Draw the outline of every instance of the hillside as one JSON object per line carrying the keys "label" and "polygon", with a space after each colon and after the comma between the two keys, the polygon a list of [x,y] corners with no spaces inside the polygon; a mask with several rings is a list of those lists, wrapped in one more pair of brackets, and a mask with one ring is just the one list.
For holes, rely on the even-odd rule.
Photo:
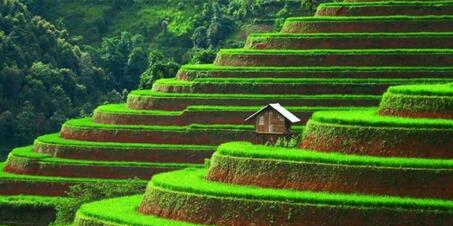
{"label": "hillside", "polygon": [[[6,197],[19,195],[26,200],[34,197],[63,196],[69,190],[85,185],[96,187],[98,182],[109,185],[127,184],[127,179],[136,177],[138,185],[144,187],[151,176],[158,174],[150,183],[144,199],[140,196],[124,199],[120,203],[131,203],[120,208],[110,204],[111,211],[105,212],[99,209],[106,204],[84,207],[78,216],[80,225],[106,222],[139,224],[149,219],[151,225],[163,222],[170,225],[176,220],[205,224],[232,222],[254,222],[258,225],[274,222],[297,222],[304,219],[305,205],[328,206],[329,212],[322,209],[310,218],[312,225],[317,225],[331,213],[343,220],[350,214],[365,222],[379,222],[380,217],[389,222],[399,209],[404,212],[401,216],[422,224],[437,216],[440,224],[450,217],[452,194],[433,189],[433,193],[410,185],[410,181],[403,180],[404,189],[386,186],[404,177],[401,171],[412,173],[419,183],[426,179],[443,177],[450,179],[450,164],[424,158],[433,158],[419,153],[433,141],[430,151],[436,152],[435,156],[444,158],[445,145],[451,131],[449,122],[408,120],[401,122],[390,119],[383,122],[365,113],[358,125],[348,126],[348,111],[373,112],[381,101],[381,96],[390,86],[413,84],[452,83],[453,79],[452,1],[432,2],[409,1],[397,4],[393,2],[325,4],[320,6],[315,17],[289,17],[280,32],[249,35],[244,48],[219,50],[213,64],[190,64],[182,67],[176,77],[157,80],[151,89],[143,89],[130,92],[126,103],[100,105],[91,117],[68,120],[62,126],[60,132],[38,137],[33,145],[13,149],[0,174],[0,193]],[[289,191],[278,186],[287,182],[270,184],[271,189],[225,185],[220,186],[216,181],[228,181],[227,172],[250,173],[250,176],[283,175],[274,178],[285,180],[305,178],[297,163],[287,166],[281,172],[245,170],[244,165],[233,161],[225,167],[238,168],[224,170],[216,154],[211,161],[206,161],[220,144],[235,140],[259,143],[254,127],[244,122],[245,118],[270,102],[280,102],[302,120],[292,128],[297,135],[306,134],[302,147],[314,150],[301,157],[291,156],[305,163],[307,159],[329,166],[326,162],[339,164],[322,171],[311,169],[313,183],[303,184],[319,191],[315,194],[303,191]],[[407,147],[408,155],[423,160],[406,160],[401,166],[393,160],[349,156],[325,155],[321,151],[347,152],[348,145],[361,141],[361,147],[349,146],[357,154],[373,155],[374,148],[382,143],[382,152],[405,158],[395,149],[411,143],[409,139],[415,132],[418,143]],[[381,127],[373,128],[378,120],[377,124],[396,125],[389,138]],[[349,183],[333,180],[340,188],[330,187],[329,181],[321,181],[343,175]],[[315,111],[335,111],[332,123],[321,123],[330,113],[317,113],[310,119]],[[397,180],[383,181],[382,189],[373,190],[373,186],[391,173]],[[14,202],[8,202],[5,216],[16,216]],[[349,136],[350,142],[338,142],[335,136],[322,136],[339,133]],[[372,166],[383,166],[398,169],[380,174]],[[359,187],[359,174],[370,180],[369,186]],[[362,196],[325,194],[330,191],[348,193],[361,192]],[[329,139],[332,150],[322,148],[322,139]],[[255,164],[269,170],[282,166],[278,163],[267,168],[268,164]],[[226,210],[217,212],[205,208],[211,205]],[[234,218],[245,212],[250,212],[250,218]],[[134,209],[141,203],[140,212],[153,216],[139,215]],[[375,138],[379,139],[367,149],[365,145]],[[193,169],[170,173],[166,172],[189,167]],[[346,164],[349,171],[335,171]],[[51,211],[38,207],[31,212]],[[292,158],[272,154],[270,158]],[[30,201],[24,208],[37,207]],[[339,206],[352,207],[337,212]],[[407,131],[400,138],[396,134],[402,131]],[[215,169],[215,175],[205,175]],[[210,164],[209,171],[201,168]],[[410,129],[400,128],[407,123]],[[423,198],[443,199],[431,201]],[[266,147],[258,146],[258,152]],[[365,208],[372,212],[360,212]],[[126,215],[116,214],[124,210]],[[288,213],[287,208],[297,211]]]}

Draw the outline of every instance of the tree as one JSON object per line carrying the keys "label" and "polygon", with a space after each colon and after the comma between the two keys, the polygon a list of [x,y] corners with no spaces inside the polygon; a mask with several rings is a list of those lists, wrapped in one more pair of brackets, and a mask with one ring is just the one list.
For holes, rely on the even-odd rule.
{"label": "tree", "polygon": [[196,48],[207,48],[208,46],[207,28],[203,26],[200,26],[195,29],[193,34],[191,38],[193,43],[193,47]]}

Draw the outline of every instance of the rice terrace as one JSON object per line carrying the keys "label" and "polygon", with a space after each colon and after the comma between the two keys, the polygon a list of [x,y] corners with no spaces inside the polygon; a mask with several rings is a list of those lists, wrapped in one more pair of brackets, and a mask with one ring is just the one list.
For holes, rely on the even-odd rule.
{"label": "rice terrace", "polygon": [[232,1],[173,0],[39,1],[0,0],[0,149],[8,153],[5,161],[0,164],[0,225],[157,226],[221,225],[286,226],[369,226],[449,226],[453,225],[453,0],[352,0],[336,1],[262,0]]}

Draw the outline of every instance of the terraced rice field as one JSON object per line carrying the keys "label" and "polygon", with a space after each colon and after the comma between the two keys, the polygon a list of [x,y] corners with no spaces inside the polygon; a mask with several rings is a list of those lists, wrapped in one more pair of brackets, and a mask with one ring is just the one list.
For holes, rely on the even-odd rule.
{"label": "terraced rice field", "polygon": [[[127,103],[97,107],[92,118],[70,120],[63,125],[60,133],[39,137],[33,145],[14,149],[6,162],[0,165],[0,195],[6,199],[22,194],[28,197],[30,212],[48,212],[48,217],[35,220],[44,224],[51,220],[54,197],[63,196],[71,185],[96,181],[119,182],[136,176],[144,186],[153,175],[164,172],[153,178],[145,195],[97,202],[82,207],[75,223],[79,225],[183,225],[204,224],[267,225],[271,224],[342,225],[384,224],[393,225],[445,225],[452,220],[451,161],[452,110],[450,85],[418,86],[418,84],[453,83],[453,1],[350,1],[322,4],[314,17],[288,18],[280,33],[251,34],[243,49],[222,49],[213,64],[182,66],[176,78],[157,81],[152,90],[137,90],[130,93]],[[301,118],[301,122],[293,127],[294,131],[305,136],[302,147],[310,150],[280,149],[251,145],[258,142],[253,125],[245,124],[244,119],[262,106],[277,101]],[[206,159],[211,157],[218,145],[231,141],[241,141],[221,146],[211,161],[209,170],[202,169]],[[23,221],[2,216],[0,224]],[[391,89],[381,98],[389,86],[408,85]],[[20,198],[7,204],[20,206]],[[188,167],[192,169],[167,173]]]}

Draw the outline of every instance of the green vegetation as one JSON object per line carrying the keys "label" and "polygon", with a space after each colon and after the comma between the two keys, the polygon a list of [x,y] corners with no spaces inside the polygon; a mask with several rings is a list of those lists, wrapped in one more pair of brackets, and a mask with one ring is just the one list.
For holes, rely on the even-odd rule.
{"label": "green vegetation", "polygon": [[261,55],[331,55],[368,55],[372,54],[387,55],[420,55],[424,54],[437,55],[448,55],[453,54],[453,49],[321,49],[299,50],[266,50],[244,49],[223,49],[219,51],[219,55],[232,55],[236,54]]}
{"label": "green vegetation", "polygon": [[177,192],[192,193],[199,195],[214,196],[224,198],[249,199],[270,202],[274,201],[298,203],[308,203],[316,205],[337,205],[362,208],[396,208],[409,209],[417,211],[433,210],[453,212],[453,201],[448,200],[426,199],[406,198],[391,196],[376,196],[353,194],[341,194],[291,190],[279,189],[262,188],[247,186],[241,186],[208,181],[204,178],[206,174],[206,170],[202,169],[186,169],[168,173],[164,173],[154,176],[147,188],[147,193],[152,192],[154,187],[166,189]]}
{"label": "green vegetation", "polygon": [[[115,114],[138,115],[176,116],[180,116],[185,113],[192,112],[219,111],[241,111],[254,112],[262,108],[262,106],[221,106],[205,105],[207,106],[199,105],[194,105],[188,106],[185,110],[181,111],[171,111],[149,110],[140,110],[130,109],[124,104],[113,104],[109,105],[104,105],[97,108],[96,111],[97,113],[108,114]],[[297,106],[290,106],[286,109],[288,109],[294,112],[310,112],[314,111],[337,110],[359,110],[370,109],[366,107],[337,107]]]}
{"label": "green vegetation", "polygon": [[[77,211],[83,204],[99,200],[122,196],[138,194],[142,193],[145,189],[138,179],[130,179],[117,184],[105,183],[100,181],[95,183],[89,183],[71,186],[69,191],[67,192],[67,196],[71,199],[60,202],[56,205],[57,215],[54,225],[70,224],[73,222]],[[105,205],[104,208],[108,208]]]}
{"label": "green vegetation", "polygon": [[415,6],[428,7],[432,6],[437,7],[448,6],[452,6],[453,2],[444,0],[436,1],[437,0],[431,1],[410,0],[412,1],[388,1],[366,2],[340,2],[324,3],[319,5],[318,8],[340,7],[360,7],[381,6],[386,6],[390,7],[399,6]]}
{"label": "green vegetation", "polygon": [[114,150],[122,151],[126,151],[129,149],[151,149],[174,150],[179,150],[183,151],[188,150],[200,150],[211,151],[215,149],[215,146],[203,145],[188,145],[166,144],[155,144],[129,143],[102,142],[81,141],[77,140],[68,140],[60,137],[59,134],[49,134],[37,138],[34,145],[42,145],[40,144],[48,145],[69,146],[81,148],[96,148]]}
{"label": "green vegetation", "polygon": [[8,159],[8,161],[14,161],[14,159],[21,161],[29,161],[38,162],[41,164],[50,163],[48,164],[67,165],[83,165],[87,166],[126,167],[124,168],[133,167],[144,167],[167,168],[172,169],[176,168],[195,167],[199,167],[199,164],[181,163],[165,163],[143,162],[137,162],[115,161],[103,161],[81,160],[66,159],[60,158],[52,157],[48,155],[34,152],[32,150],[32,146],[26,146],[28,147],[17,148],[10,152]]}
{"label": "green vegetation", "polygon": [[360,99],[379,100],[381,96],[373,95],[340,95],[336,94],[316,95],[300,95],[290,94],[286,95],[278,94],[211,94],[189,93],[166,93],[156,92],[149,90],[135,90],[130,93],[129,98],[140,97],[166,98],[177,98],[206,99],[277,99],[323,99],[355,99],[359,100]]}
{"label": "green vegetation", "polygon": [[164,219],[155,217],[151,215],[145,215],[141,214],[136,211],[143,197],[142,195],[138,195],[132,196],[104,200],[82,205],[76,216],[75,225],[80,225],[86,222],[92,224],[104,222],[126,225],[149,226],[195,226],[195,224],[186,223],[178,221]]}
{"label": "green vegetation", "polygon": [[333,111],[326,111],[322,112],[317,112],[312,115],[311,121],[325,123],[347,125],[361,126],[368,127],[384,127],[407,128],[413,128],[436,129],[453,130],[453,120],[441,119],[408,118],[385,116],[380,115],[375,111],[351,111],[346,114],[340,111],[337,112]]}
{"label": "green vegetation", "polygon": [[386,17],[378,16],[365,16],[367,17],[359,16],[350,16],[346,17],[334,16],[328,16],[306,17],[288,17],[285,23],[285,26],[290,25],[290,23],[301,22],[322,22],[353,21],[383,21],[381,22],[390,21],[446,21],[453,20],[453,16],[448,15],[432,16],[431,15],[427,16],[407,16],[398,15],[394,16],[384,16]]}
{"label": "green vegetation", "polygon": [[253,130],[254,126],[252,125],[226,125],[218,124],[208,125],[198,124],[194,124],[187,126],[172,126],[168,125],[164,126],[154,125],[124,125],[106,124],[102,124],[93,122],[91,118],[84,118],[82,119],[75,119],[67,121],[63,126],[63,128],[67,127],[72,128],[98,129],[107,130],[116,130],[120,129],[129,130],[146,130],[165,131],[180,132],[184,132],[192,130]]}
{"label": "green vegetation", "polygon": [[364,156],[336,153],[329,153],[306,150],[302,150],[297,148],[287,148],[256,145],[246,142],[231,142],[219,146],[213,157],[225,155],[227,156],[274,160],[281,161],[288,161],[311,162],[317,163],[365,166],[390,167],[397,168],[417,168],[440,169],[449,169],[453,170],[453,160],[437,159],[389,157]]}
{"label": "green vegetation", "polygon": [[332,66],[326,67],[322,66],[308,67],[276,67],[268,66],[270,67],[254,66],[222,66],[211,64],[188,64],[181,67],[181,71],[229,71],[252,72],[259,72],[263,71],[276,72],[318,72],[346,72],[358,72],[362,71],[367,72],[380,72],[403,71],[411,72],[426,71],[437,71],[441,72],[448,71],[453,71],[453,67],[433,67],[399,66],[370,67],[366,67],[360,66],[361,67],[343,66]]}
{"label": "green vegetation", "polygon": [[358,33],[349,33],[289,33],[258,33],[250,34],[248,37],[249,40],[266,38],[279,39],[291,39],[328,38],[429,38],[448,38],[452,36],[453,32],[413,32],[407,33],[390,32]]}
{"label": "green vegetation", "polygon": [[409,85],[390,87],[388,91],[389,93],[398,94],[414,95],[429,96],[444,96],[448,97],[453,96],[453,82],[452,84],[448,84],[422,85]]}

